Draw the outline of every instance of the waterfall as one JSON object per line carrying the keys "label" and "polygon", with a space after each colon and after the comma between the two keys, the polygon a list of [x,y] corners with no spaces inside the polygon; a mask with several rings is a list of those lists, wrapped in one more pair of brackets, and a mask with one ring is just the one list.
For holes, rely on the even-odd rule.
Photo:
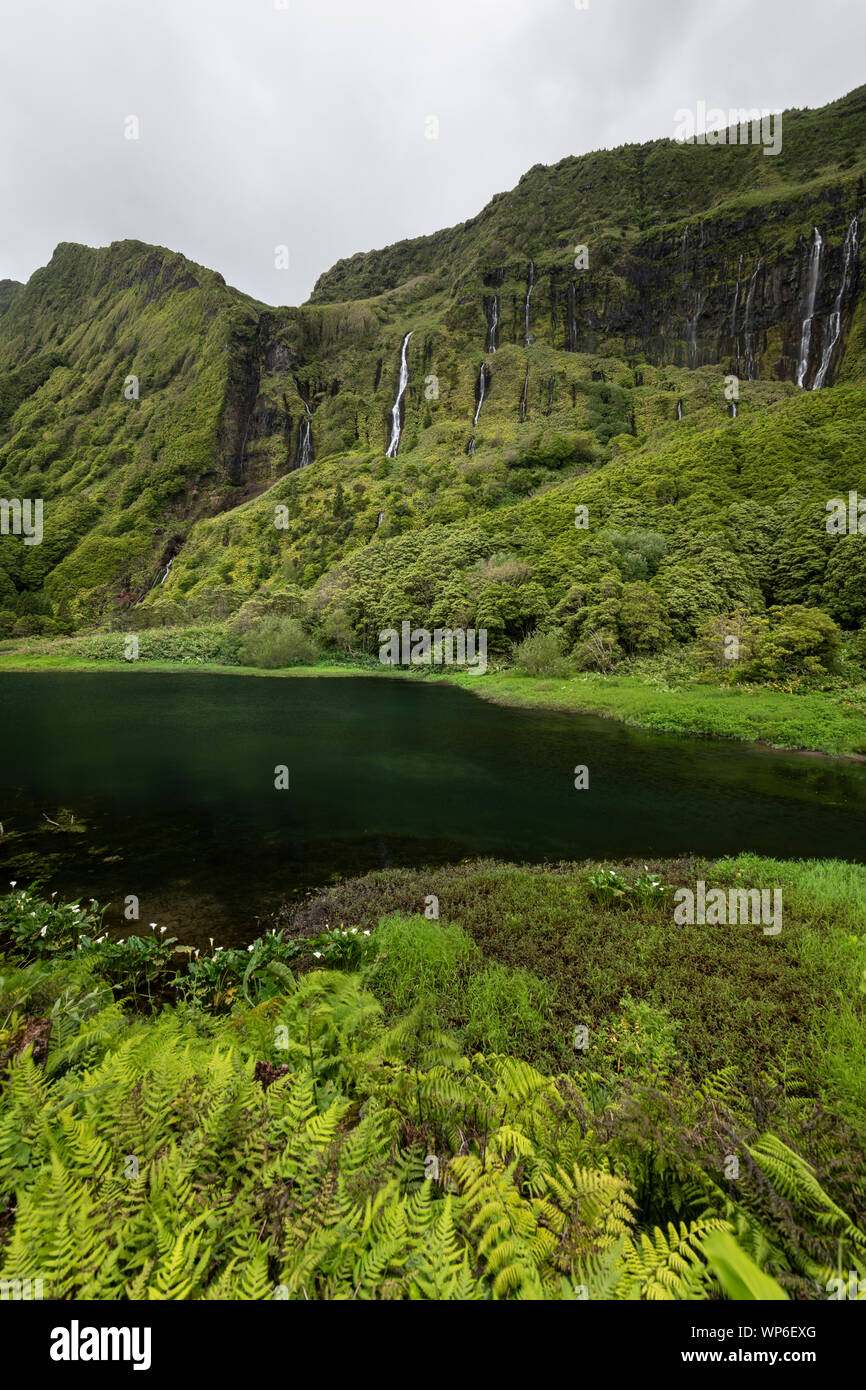
{"label": "waterfall", "polygon": [[678,399],[677,406],[676,418],[679,422],[683,418],[683,414],[682,401]]}
{"label": "waterfall", "polygon": [[[301,390],[301,386],[296,377],[293,377],[298,396],[303,406],[306,418],[299,423],[297,459],[296,467],[303,470],[313,462],[312,434],[312,413],[307,399]],[[304,389],[309,393],[309,383],[307,382]]]}
{"label": "waterfall", "polygon": [[308,411],[307,418],[299,425],[299,437],[298,468],[303,469],[310,465],[313,459],[312,447],[311,418]]}
{"label": "waterfall", "polygon": [[738,374],[739,371],[739,342],[737,318],[743,260],[743,253],[740,253],[738,261],[737,275],[731,314],[731,337],[735,358],[735,367]]}
{"label": "waterfall", "polygon": [[477,427],[480,414],[486,395],[486,371],[485,364],[482,363],[478,380],[477,397],[477,404],[473,421],[473,428]]}
{"label": "waterfall", "polygon": [[485,302],[485,309],[489,303],[488,330],[486,349],[487,353],[495,353],[497,349],[499,317],[499,295],[494,295],[491,299]]}
{"label": "waterfall", "polygon": [[737,332],[737,314],[741,277],[743,258],[743,254],[740,253],[738,263],[736,285],[733,299],[731,319],[731,337],[736,340]]}
{"label": "waterfall", "polygon": [[173,563],[174,557],[171,557],[163,571],[158,572],[156,577],[150,587],[151,589],[155,587],[164,585],[170,573]]}
{"label": "waterfall", "polygon": [[856,215],[850,223],[846,233],[843,252],[843,265],[841,285],[826,327],[824,344],[820,366],[816,374],[812,389],[820,389],[824,386],[841,333],[842,312],[853,282],[857,262],[859,225]]}
{"label": "waterfall", "polygon": [[738,415],[738,407],[736,401],[731,401],[729,407],[729,413],[732,418],[736,419]]}
{"label": "waterfall", "polygon": [[531,341],[530,324],[530,303],[535,281],[535,271],[534,262],[530,260],[529,271],[529,279],[527,292],[525,302],[525,345],[528,347]]}
{"label": "waterfall", "polygon": [[689,364],[691,369],[696,369],[698,364],[697,325],[703,306],[703,297],[699,290],[695,292],[694,311],[693,317],[687,320],[689,347]]}
{"label": "waterfall", "polygon": [[815,303],[818,284],[823,243],[818,227],[813,229],[814,234],[807,285],[805,312],[802,324],[796,383],[799,387],[804,388],[806,375],[808,370]]}
{"label": "waterfall", "polygon": [[244,432],[239,454],[238,469],[240,475],[243,475],[243,467],[252,416],[252,410],[247,417],[245,425]]}
{"label": "waterfall", "polygon": [[689,228],[686,224],[681,244],[681,273],[684,284],[686,278],[689,241]]}
{"label": "waterfall", "polygon": [[567,311],[568,315],[567,342],[566,346],[568,351],[573,352],[577,351],[576,298],[576,287],[573,281],[567,292]]}
{"label": "waterfall", "polygon": [[399,383],[397,394],[391,415],[392,421],[390,442],[387,451],[387,457],[396,459],[402,431],[402,405],[409,378],[408,361],[408,344],[412,334],[411,330],[405,336],[402,344]]}
{"label": "waterfall", "polygon": [[467,451],[467,455],[473,455],[475,451],[475,440],[473,436],[468,442]]}
{"label": "waterfall", "polygon": [[525,422],[526,417],[529,374],[529,366],[527,365],[521,404],[521,416],[520,414],[521,423]]}
{"label": "waterfall", "polygon": [[745,335],[746,367],[746,378],[750,380],[754,378],[755,363],[754,320],[754,298],[757,279],[762,263],[762,259],[759,255],[755,270],[751,278],[746,298],[744,331]]}

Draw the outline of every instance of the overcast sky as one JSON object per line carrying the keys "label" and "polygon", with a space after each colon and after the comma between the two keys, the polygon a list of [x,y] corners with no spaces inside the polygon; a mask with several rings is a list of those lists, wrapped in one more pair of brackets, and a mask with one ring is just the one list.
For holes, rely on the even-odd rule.
{"label": "overcast sky", "polygon": [[[509,189],[530,166],[629,141],[674,136],[674,110],[704,101],[710,106],[819,107],[865,81],[866,5],[855,0],[587,0],[475,0],[0,0],[0,277],[26,280],[62,240],[101,245],[127,237],[164,245],[223,273],[228,282],[274,305],[305,301],[318,275],[342,257],[451,225],[477,213],[494,193]],[[275,269],[275,246],[289,247],[289,269]],[[139,139],[124,138],[130,115],[139,121]]]}

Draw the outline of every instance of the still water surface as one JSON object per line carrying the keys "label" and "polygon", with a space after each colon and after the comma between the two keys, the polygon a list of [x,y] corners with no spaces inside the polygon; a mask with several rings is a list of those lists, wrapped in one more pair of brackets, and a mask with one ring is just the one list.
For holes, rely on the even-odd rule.
{"label": "still water surface", "polygon": [[[369,678],[266,678],[133,672],[7,674],[0,676],[0,823],[0,873],[26,883],[40,873],[49,888],[111,904],[105,921],[119,926],[127,894],[140,898],[142,924],[155,920],[186,941],[242,942],[287,901],[333,879],[385,866],[434,864],[481,856],[533,861],[756,851],[782,857],[835,857],[866,861],[866,766],[771,752],[741,744],[644,733],[593,717],[494,706],[453,687]],[[589,768],[589,790],[574,790],[574,768]],[[289,768],[289,790],[275,790],[275,768]]]}

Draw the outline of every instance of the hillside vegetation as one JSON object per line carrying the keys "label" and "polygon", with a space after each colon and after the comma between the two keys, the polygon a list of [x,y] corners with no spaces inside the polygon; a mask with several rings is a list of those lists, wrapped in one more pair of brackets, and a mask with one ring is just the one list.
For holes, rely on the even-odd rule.
{"label": "hillside vegetation", "polygon": [[[126,241],[98,251],[65,243],[27,285],[0,284],[0,497],[44,499],[43,543],[0,535],[0,639],[223,623],[231,636],[280,618],[336,653],[375,654],[382,628],[482,626],[500,660],[533,633],[551,634],[553,658],[603,672],[631,659],[702,642],[710,674],[798,686],[835,672],[859,683],[866,658],[866,553],[860,533],[828,534],[828,501],[865,495],[866,323],[861,268],[866,142],[866,87],[821,110],[785,112],[782,153],[768,159],[759,145],[702,146],[660,141],[539,166],[465,225],[338,263],[302,308],[270,309],[227,287],[221,276],[162,249]],[[387,456],[405,334],[410,384],[402,401],[397,456]],[[746,651],[735,669],[712,657],[712,640],[741,630]],[[814,274],[814,226],[823,240]]]}

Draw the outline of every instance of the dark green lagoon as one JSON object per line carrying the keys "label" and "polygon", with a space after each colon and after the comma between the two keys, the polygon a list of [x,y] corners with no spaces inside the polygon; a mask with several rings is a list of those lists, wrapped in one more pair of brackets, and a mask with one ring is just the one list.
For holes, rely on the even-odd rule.
{"label": "dark green lagoon", "polygon": [[[120,927],[124,897],[139,897],[143,925],[155,920],[186,941],[241,942],[300,894],[331,880],[391,865],[426,865],[485,855],[519,861],[725,854],[747,849],[783,857],[866,859],[866,766],[777,753],[747,745],[645,733],[594,717],[494,706],[450,686],[379,678],[266,678],[137,672],[5,674],[1,677],[0,872],[25,884],[38,876],[66,897],[91,896],[110,905],[106,921]],[[575,766],[589,768],[589,790],[574,790]],[[289,790],[274,788],[277,765],[289,767]]]}

